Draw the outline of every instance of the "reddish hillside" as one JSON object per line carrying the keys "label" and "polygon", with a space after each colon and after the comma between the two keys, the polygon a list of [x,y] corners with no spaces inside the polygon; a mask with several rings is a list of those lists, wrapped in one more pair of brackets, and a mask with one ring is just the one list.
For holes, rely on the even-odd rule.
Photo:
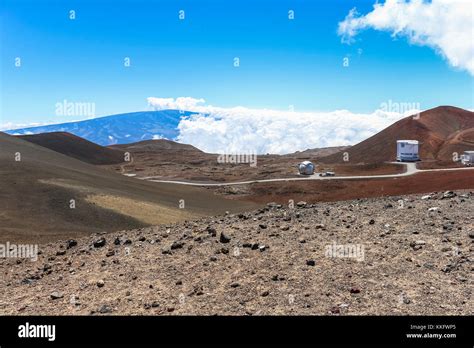
{"label": "reddish hillside", "polygon": [[454,152],[460,154],[467,150],[474,150],[474,128],[470,128],[465,130],[456,132],[451,135],[444,144],[438,153],[438,157],[443,159],[446,158],[446,159],[451,158]]}
{"label": "reddish hillside", "polygon": [[53,132],[51,133],[45,133],[30,135],[22,135],[17,137],[35,144],[77,159],[87,163],[99,165],[110,164],[116,164],[124,162],[124,152],[118,149],[112,149],[98,145],[94,143],[69,133],[65,132]]}
{"label": "reddish hillside", "polygon": [[[372,163],[396,160],[396,140],[407,139],[420,141],[420,159],[425,160],[431,160],[452,161],[453,152],[461,153],[466,150],[474,150],[474,113],[463,109],[447,106],[441,106],[421,113],[419,117],[409,116],[397,122],[373,136],[346,150],[349,154],[349,163]],[[343,161],[342,152],[322,158],[322,162],[329,163],[339,163]]]}

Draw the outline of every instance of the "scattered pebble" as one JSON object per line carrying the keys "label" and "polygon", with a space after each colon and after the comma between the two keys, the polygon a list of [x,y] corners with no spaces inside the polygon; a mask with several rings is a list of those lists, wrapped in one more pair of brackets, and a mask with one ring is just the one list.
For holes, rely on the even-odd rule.
{"label": "scattered pebble", "polygon": [[62,293],[58,291],[55,291],[50,294],[51,299],[53,299],[54,300],[63,298],[63,294]]}

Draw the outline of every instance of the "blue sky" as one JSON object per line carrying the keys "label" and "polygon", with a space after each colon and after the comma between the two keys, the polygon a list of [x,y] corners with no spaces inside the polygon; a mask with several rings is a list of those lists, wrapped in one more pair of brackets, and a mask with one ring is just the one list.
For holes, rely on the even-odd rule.
{"label": "blue sky", "polygon": [[[473,109],[473,77],[467,71],[454,68],[431,47],[411,44],[402,37],[392,38],[389,32],[369,29],[359,33],[351,45],[343,44],[338,33],[338,25],[354,6],[361,14],[372,11],[375,0],[365,1],[337,0],[315,1],[290,0],[218,1],[203,0],[135,1],[45,1],[3,0],[0,5],[1,21],[1,123],[26,124],[35,122],[52,123],[75,120],[79,117],[55,115],[55,104],[64,100],[95,103],[96,116],[143,110],[147,110],[147,97],[173,98],[184,96],[205,99],[207,103],[221,107],[244,106],[250,108],[288,109],[289,105],[300,111],[329,111],[344,109],[360,113],[370,113],[389,100],[417,103],[424,109],[446,104]],[[233,67],[233,57],[240,57],[240,68]],[[288,10],[295,10],[295,20],[288,20]],[[124,67],[124,57],[131,57],[131,67]],[[75,10],[77,19],[69,20],[69,10]],[[178,20],[179,10],[185,10],[185,20]],[[21,67],[15,67],[15,57],[21,57]],[[343,57],[349,57],[349,67],[343,67]]]}

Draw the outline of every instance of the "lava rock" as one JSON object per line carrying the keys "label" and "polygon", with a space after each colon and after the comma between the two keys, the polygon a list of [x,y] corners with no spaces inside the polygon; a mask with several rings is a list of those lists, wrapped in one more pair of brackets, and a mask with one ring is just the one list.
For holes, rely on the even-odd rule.
{"label": "lava rock", "polygon": [[67,241],[66,244],[66,248],[69,249],[75,246],[77,246],[77,241],[73,239],[71,239]]}
{"label": "lava rock", "polygon": [[223,254],[227,254],[225,255],[229,254],[229,249],[227,248],[223,248],[225,247],[221,248],[220,252]]}
{"label": "lava rock", "polygon": [[220,233],[219,241],[222,243],[229,243],[231,239],[229,236],[228,236],[223,232]]}
{"label": "lava rock", "polygon": [[212,237],[215,237],[217,234],[216,229],[210,226],[208,226],[207,229],[206,229],[209,234],[211,234]]}
{"label": "lava rock", "polygon": [[106,243],[106,239],[103,237],[100,238],[93,243],[93,245],[95,248],[99,248],[105,246]]}
{"label": "lava rock", "polygon": [[99,308],[98,312],[102,314],[111,313],[113,311],[111,307],[107,305],[103,305]]}
{"label": "lava rock", "polygon": [[456,197],[456,193],[455,193],[452,191],[447,191],[443,194],[442,199],[450,199]]}
{"label": "lava rock", "polygon": [[179,241],[175,241],[175,243],[174,241],[170,247],[171,250],[181,249],[184,245],[184,242]]}
{"label": "lava rock", "polygon": [[302,208],[306,207],[307,203],[304,201],[301,201],[297,202],[296,206],[300,208]]}
{"label": "lava rock", "polygon": [[54,300],[63,298],[63,294],[61,292],[55,291],[50,294],[51,299],[53,299]]}

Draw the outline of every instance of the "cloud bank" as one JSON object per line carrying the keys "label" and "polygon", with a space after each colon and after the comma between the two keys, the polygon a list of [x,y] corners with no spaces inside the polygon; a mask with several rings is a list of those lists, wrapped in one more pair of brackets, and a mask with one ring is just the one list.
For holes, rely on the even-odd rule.
{"label": "cloud bank", "polygon": [[188,110],[195,109],[206,102],[204,99],[198,99],[190,97],[179,97],[175,99],[173,98],[160,98],[150,97],[147,98],[148,104],[152,106],[156,110],[164,110],[168,109],[179,110]]}
{"label": "cloud bank", "polygon": [[37,123],[39,122],[31,123],[18,123],[9,122],[5,123],[0,123],[0,131],[4,131],[12,129],[27,128],[32,127],[36,127],[46,125],[43,123]]}
{"label": "cloud bank", "polygon": [[419,110],[406,110],[402,112],[392,112],[385,110],[377,110],[369,114],[353,113],[346,110],[339,110],[328,112],[304,112],[263,109],[253,109],[242,107],[225,108],[206,105],[204,99],[184,98],[148,98],[149,105],[156,110],[168,109],[171,104],[176,109],[196,112],[198,113],[185,118],[178,124],[179,134],[177,141],[193,145],[204,151],[214,153],[238,153],[255,152],[259,154],[282,154],[314,148],[355,144],[371,136],[405,116],[415,113]]}
{"label": "cloud bank", "polygon": [[406,37],[410,43],[430,47],[445,58],[451,66],[466,70],[474,76],[474,8],[471,0],[433,0],[429,2],[418,0],[388,0],[384,3],[376,3],[372,12],[364,15],[359,15],[355,8],[351,10],[345,19],[339,23],[338,32],[344,43],[350,43],[354,41],[354,37],[362,30],[371,28],[376,30],[391,32],[393,37],[401,36]]}

